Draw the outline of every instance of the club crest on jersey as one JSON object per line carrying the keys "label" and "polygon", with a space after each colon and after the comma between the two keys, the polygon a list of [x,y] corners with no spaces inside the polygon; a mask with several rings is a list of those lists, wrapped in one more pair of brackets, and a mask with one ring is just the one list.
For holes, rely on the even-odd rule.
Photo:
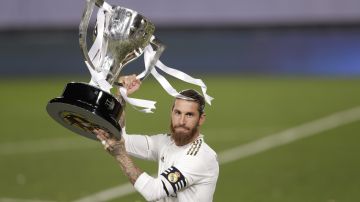
{"label": "club crest on jersey", "polygon": [[168,176],[168,180],[173,183],[176,183],[179,179],[181,175],[179,172],[173,172],[175,173],[170,173]]}

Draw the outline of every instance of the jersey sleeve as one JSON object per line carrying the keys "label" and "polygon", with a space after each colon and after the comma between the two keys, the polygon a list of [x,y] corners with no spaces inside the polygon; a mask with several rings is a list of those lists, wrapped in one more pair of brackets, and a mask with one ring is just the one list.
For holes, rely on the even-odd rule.
{"label": "jersey sleeve", "polygon": [[[216,155],[213,156],[209,155],[195,155],[188,154],[182,159],[173,165],[181,174],[186,181],[186,186],[190,186],[197,183],[210,182],[208,181],[215,180],[216,182],[219,171],[219,166]],[[181,188],[177,182],[178,185],[173,188],[177,188],[179,187]],[[181,182],[182,177],[177,180]],[[174,191],[178,191],[180,189],[178,189]],[[213,177],[216,176],[216,178]]]}
{"label": "jersey sleeve", "polygon": [[175,167],[171,167],[164,172],[156,178],[153,177],[144,172],[139,176],[134,185],[135,189],[148,201],[156,201],[162,198],[170,196],[177,192],[179,190],[186,187],[186,181],[183,175]]}
{"label": "jersey sleeve", "polygon": [[[145,173],[139,176],[137,180],[134,185],[135,189],[148,201],[155,201],[165,197],[171,196],[182,190],[187,188],[192,185],[198,183],[211,183],[211,179],[216,183],[217,178],[219,171],[218,163],[216,157],[213,159],[203,159],[199,157],[193,156],[187,156],[173,166],[167,169],[156,178],[154,178]],[[210,194],[214,190],[209,190]],[[209,198],[213,197],[211,195]]]}
{"label": "jersey sleeve", "polygon": [[150,136],[144,135],[132,135],[124,134],[121,136],[125,139],[125,143],[126,151],[127,151],[129,155],[139,158],[143,159],[156,161],[158,160],[159,152],[160,148],[164,141],[164,136],[166,136],[162,134]]}

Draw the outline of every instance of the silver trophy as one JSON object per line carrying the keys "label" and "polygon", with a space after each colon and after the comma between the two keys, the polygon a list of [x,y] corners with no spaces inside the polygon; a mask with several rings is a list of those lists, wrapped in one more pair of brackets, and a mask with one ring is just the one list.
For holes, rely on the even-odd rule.
{"label": "silver trophy", "polygon": [[[78,134],[93,139],[97,140],[92,131],[95,129],[102,129],[120,138],[122,126],[118,123],[125,107],[121,102],[121,98],[116,98],[110,91],[111,87],[121,85],[117,82],[123,67],[143,54],[145,47],[150,46],[156,53],[150,62],[150,67],[143,74],[141,81],[149,74],[157,61],[164,50],[164,45],[153,36],[156,27],[145,17],[130,9],[118,6],[112,6],[101,0],[87,0],[86,5],[79,28],[79,41],[85,62],[92,76],[90,83],[72,82],[67,84],[61,96],[50,100],[46,107],[47,111],[52,118],[65,127]],[[91,16],[94,10],[95,6],[99,7],[97,21],[94,30],[94,40],[90,51],[87,45],[87,34]]]}

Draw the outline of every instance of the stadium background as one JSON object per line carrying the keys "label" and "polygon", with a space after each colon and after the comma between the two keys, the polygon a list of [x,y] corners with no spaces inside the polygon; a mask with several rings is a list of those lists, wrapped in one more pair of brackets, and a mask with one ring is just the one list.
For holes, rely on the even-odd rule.
{"label": "stadium background", "polygon": [[[360,179],[359,139],[360,131],[360,115],[358,107],[360,103],[360,3],[356,0],[332,1],[326,0],[210,1],[200,0],[195,2],[188,0],[173,2],[161,0],[131,0],[117,1],[113,0],[109,3],[134,9],[151,19],[157,27],[155,35],[168,46],[161,59],[165,64],[201,78],[208,84],[209,94],[215,97],[213,105],[207,107],[208,120],[203,129],[207,141],[219,154],[221,164],[219,181],[214,201],[304,201],[359,201]],[[48,100],[61,94],[64,85],[70,81],[88,81],[90,77],[84,64],[78,44],[78,26],[85,1],[14,0],[10,1],[0,0],[0,88],[1,92],[0,109],[0,201],[101,201],[99,197],[104,201],[145,201],[140,195],[126,189],[127,181],[116,164],[97,143],[73,134],[57,124],[46,115],[45,107]],[[168,131],[169,111],[172,100],[153,79],[149,78],[134,96],[158,101],[155,114],[142,114],[127,107],[127,127],[129,132],[153,134]],[[293,136],[309,133],[309,137],[281,144],[284,138],[272,139],[290,128]],[[135,73],[141,71],[143,59],[139,59],[125,68],[126,73]],[[156,164],[137,160],[139,166],[150,173],[156,173]],[[250,144],[267,137],[271,140],[266,151],[263,143],[256,148]],[[253,152],[246,157],[244,149],[237,153],[230,149],[249,146]],[[192,87],[176,80],[169,78],[177,89]],[[230,152],[231,160],[224,160]],[[333,118],[329,125],[326,118]]]}

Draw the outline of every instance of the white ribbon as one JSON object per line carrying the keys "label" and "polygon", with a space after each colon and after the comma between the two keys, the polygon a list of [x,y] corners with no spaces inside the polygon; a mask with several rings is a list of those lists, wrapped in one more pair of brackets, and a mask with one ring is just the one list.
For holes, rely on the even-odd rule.
{"label": "white ribbon", "polygon": [[106,2],[104,0],[102,7],[102,9],[107,10],[105,11],[111,12],[112,10],[112,6]]}
{"label": "white ribbon", "polygon": [[97,26],[98,24],[97,32],[98,30],[97,36],[92,46],[89,51],[89,57],[95,68],[95,70],[92,68],[88,61],[85,62],[88,68],[91,75],[91,79],[89,84],[95,86],[99,86],[103,90],[109,93],[112,87],[106,79],[107,74],[109,70],[104,70],[100,68],[104,60],[104,57],[106,53],[107,46],[107,42],[103,40],[103,38],[105,27],[109,22],[111,10],[111,6],[105,2],[104,2],[103,6],[99,9],[97,16]]}
{"label": "white ribbon", "polygon": [[[157,72],[155,67],[154,66],[151,70],[151,73],[161,85],[167,93],[175,97],[183,98],[185,99],[188,98],[178,93],[171,85],[167,80],[166,78],[161,75]],[[144,75],[145,72],[149,71],[152,59],[155,57],[156,52],[152,49],[151,45],[149,45],[145,48],[144,53],[144,57],[145,71],[139,75],[138,79],[143,78],[140,76]],[[156,66],[159,61],[160,60],[156,61],[155,66]]]}
{"label": "white ribbon", "polygon": [[[204,98],[206,102],[210,105],[213,98],[208,95],[207,96],[206,90],[207,92],[207,87],[204,82],[200,79],[197,79],[190,76],[181,71],[171,68],[165,65],[159,60],[158,59],[155,66],[157,67],[166,73],[172,76],[185,82],[193,84],[201,87]],[[151,73],[157,80],[165,90],[167,93],[175,97],[185,97],[178,93],[164,77],[157,72],[155,68],[151,69]],[[151,58],[155,56],[155,52],[152,48],[151,45],[150,45],[145,48],[144,57],[145,62],[145,66],[150,63]]]}
{"label": "white ribbon", "polygon": [[[104,55],[102,54],[107,50],[105,49],[104,51],[103,43],[103,37],[105,26],[105,19],[106,17],[104,9],[100,8],[97,15],[97,32],[98,30],[97,36],[91,48],[88,53],[91,60],[95,67],[98,68],[103,60]],[[106,43],[104,43],[104,44],[106,47]]]}
{"label": "white ribbon", "polygon": [[[119,91],[123,99],[137,110],[141,112],[148,113],[153,113],[153,111],[152,110],[156,108],[155,106],[156,102],[155,101],[145,100],[141,99],[131,98],[127,96],[127,89],[123,87],[121,87],[120,86]],[[145,109],[139,109],[136,107],[140,107]]]}

